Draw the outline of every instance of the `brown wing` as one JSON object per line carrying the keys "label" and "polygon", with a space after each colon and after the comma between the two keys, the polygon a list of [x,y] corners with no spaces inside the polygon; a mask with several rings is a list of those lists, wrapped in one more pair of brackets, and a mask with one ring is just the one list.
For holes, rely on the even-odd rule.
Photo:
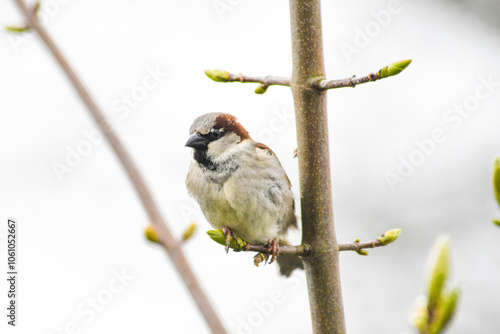
{"label": "brown wing", "polygon": [[[267,152],[275,157],[281,167],[283,168],[279,160],[276,155],[269,147],[264,144],[260,143],[257,143],[256,146],[257,149],[260,149]],[[291,190],[292,185],[288,177],[285,172],[285,176]]]}
{"label": "brown wing", "polygon": [[[290,227],[292,226],[296,228],[298,227],[297,220],[295,213],[295,201],[293,201],[292,205],[292,209],[293,213],[290,217],[288,222],[286,224],[286,228]],[[276,155],[270,148],[265,145],[261,143],[257,143],[256,145],[256,149],[259,149],[265,151],[269,154],[274,156],[278,162],[279,165],[283,168]],[[287,181],[289,185],[290,190],[292,186],[290,181],[286,173],[284,173]]]}

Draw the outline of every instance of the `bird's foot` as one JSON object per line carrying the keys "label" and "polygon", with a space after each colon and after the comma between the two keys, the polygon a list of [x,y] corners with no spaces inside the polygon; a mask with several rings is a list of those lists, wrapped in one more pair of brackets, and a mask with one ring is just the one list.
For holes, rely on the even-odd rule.
{"label": "bird's foot", "polygon": [[[268,247],[268,252],[269,250],[271,257],[271,261],[270,259],[269,264],[273,263],[278,255],[279,255],[279,246],[278,242],[276,238],[274,238],[269,240],[267,245]],[[266,261],[268,260],[269,254],[267,254]]]}
{"label": "bird's foot", "polygon": [[233,230],[227,227],[225,227],[221,229],[225,235],[226,239],[226,243],[225,248],[226,253],[228,253],[230,247],[231,236],[235,241],[238,248],[239,248],[242,246],[239,241],[237,236]]}

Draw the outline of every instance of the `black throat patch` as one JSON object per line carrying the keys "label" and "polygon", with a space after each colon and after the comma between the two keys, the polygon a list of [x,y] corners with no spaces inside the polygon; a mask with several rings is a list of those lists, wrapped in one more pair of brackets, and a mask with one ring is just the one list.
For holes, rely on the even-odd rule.
{"label": "black throat patch", "polygon": [[202,166],[210,170],[216,170],[217,168],[217,164],[210,159],[207,155],[207,150],[201,150],[195,149],[194,152],[194,157],[197,162]]}

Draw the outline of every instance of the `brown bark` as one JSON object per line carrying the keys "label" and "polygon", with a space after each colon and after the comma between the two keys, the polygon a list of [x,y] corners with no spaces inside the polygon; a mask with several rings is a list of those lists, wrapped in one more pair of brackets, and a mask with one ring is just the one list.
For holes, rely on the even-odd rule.
{"label": "brown bark", "polygon": [[291,81],[291,88],[293,95],[296,115],[300,184],[302,225],[303,235],[302,243],[311,245],[312,252],[304,259],[313,325],[314,334],[335,333],[345,333],[345,326],[339,268],[339,251],[334,229],[330,167],[327,111],[326,104],[326,93],[315,88],[313,84],[314,80],[325,76],[323,54],[320,0],[290,0],[291,30],[293,62],[293,71]]}

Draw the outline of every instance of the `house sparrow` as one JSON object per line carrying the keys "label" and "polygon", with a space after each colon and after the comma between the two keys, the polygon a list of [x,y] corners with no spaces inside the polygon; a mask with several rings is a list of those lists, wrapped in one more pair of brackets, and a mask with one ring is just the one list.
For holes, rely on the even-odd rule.
{"label": "house sparrow", "polygon": [[199,204],[205,217],[214,228],[223,230],[226,236],[226,253],[231,235],[236,241],[238,236],[251,244],[267,244],[272,255],[270,263],[277,257],[282,275],[289,276],[294,269],[304,267],[299,257],[288,255],[279,255],[279,241],[282,245],[288,244],[285,237],[288,229],[297,225],[294,202],[290,181],[274,152],[264,144],[256,143],[233,115],[222,113],[209,113],[196,118],[189,131],[191,136],[185,146],[193,148],[194,160],[190,166],[186,181],[187,190]]}

